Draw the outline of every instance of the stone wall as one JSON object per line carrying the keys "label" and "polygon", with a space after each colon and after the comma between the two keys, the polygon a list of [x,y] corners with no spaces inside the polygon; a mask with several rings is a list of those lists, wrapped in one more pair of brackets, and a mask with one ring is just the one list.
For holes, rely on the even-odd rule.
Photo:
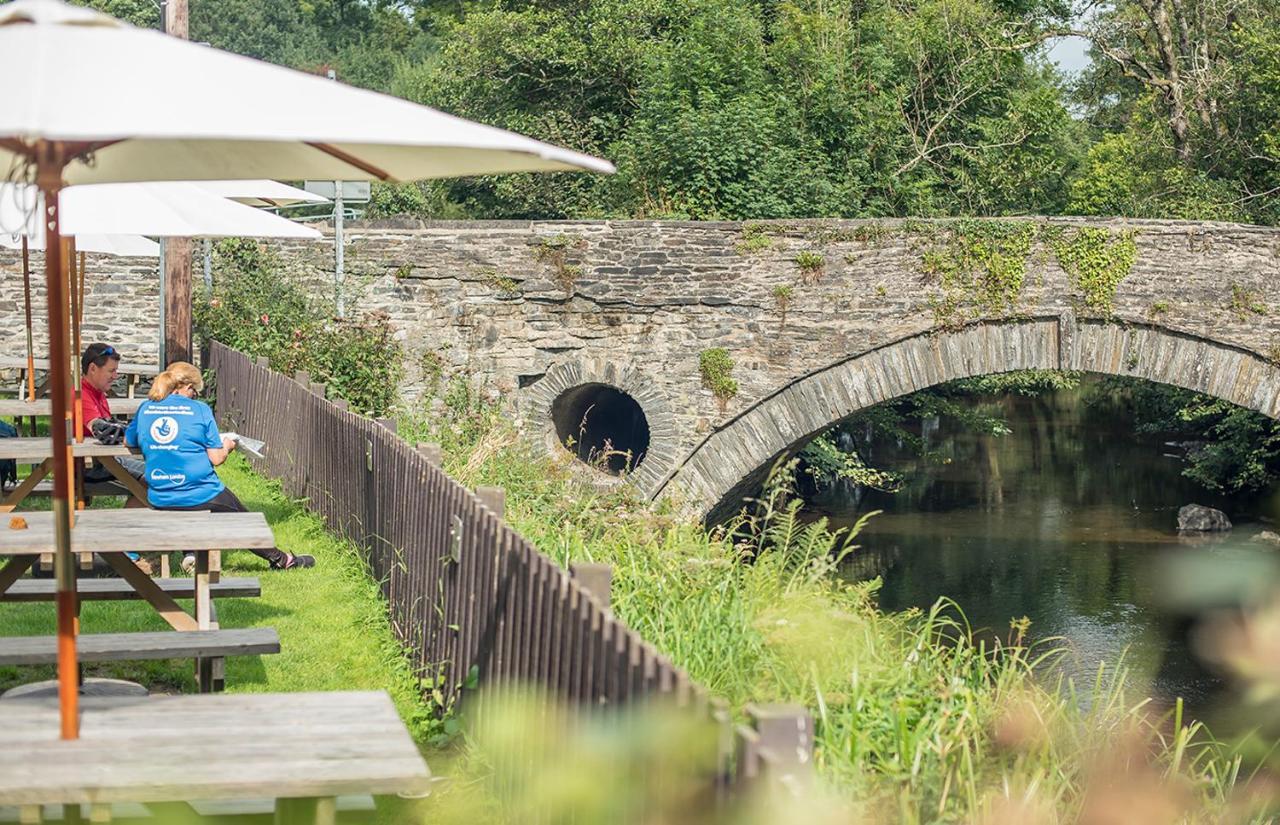
{"label": "stone wall", "polygon": [[[128,362],[152,363],[157,359],[159,348],[159,277],[157,259],[87,255],[83,343],[106,342],[118,347]],[[21,252],[0,248],[0,352],[7,356],[24,356],[26,351],[26,327]],[[47,355],[47,310],[42,253],[33,253],[30,260],[34,346],[38,356]]]}
{"label": "stone wall", "polygon": [[[1280,230],[1249,226],[1176,222],[1036,220],[1038,236],[1027,257],[1026,277],[1012,307],[987,307],[961,289],[959,314],[948,310],[937,266],[928,261],[948,244],[946,224],[917,221],[822,221],[739,223],[647,222],[451,222],[349,226],[346,257],[350,286],[359,309],[386,311],[402,334],[409,357],[405,395],[413,404],[437,368],[471,373],[492,392],[511,398],[530,436],[544,446],[554,440],[548,413],[560,391],[586,382],[616,385],[639,400],[649,419],[653,443],[633,480],[651,494],[668,487],[703,449],[744,415],[798,382],[889,345],[967,324],[1069,318],[1123,328],[1130,324],[1212,344],[1226,352],[1251,352],[1259,364],[1280,357]],[[1116,238],[1132,231],[1137,258],[1116,292],[1111,311],[1084,306],[1081,289],[1060,265],[1049,238],[1087,226],[1105,229]],[[105,334],[136,342],[140,352],[154,352],[155,324],[132,325],[154,317],[154,278],[126,263],[102,266],[88,296]],[[331,291],[332,251],[329,243],[281,243],[290,272],[321,290]],[[712,396],[699,375],[699,353],[720,346],[734,359],[738,394],[724,402]],[[13,256],[0,253],[4,275],[0,301],[13,306]],[[682,485],[702,496],[723,493],[722,483]],[[20,325],[4,321],[0,328],[13,352]],[[982,369],[1016,366],[1013,356],[982,361]],[[754,452],[733,466],[758,460]],[[1209,362],[1187,369],[1214,370]]]}

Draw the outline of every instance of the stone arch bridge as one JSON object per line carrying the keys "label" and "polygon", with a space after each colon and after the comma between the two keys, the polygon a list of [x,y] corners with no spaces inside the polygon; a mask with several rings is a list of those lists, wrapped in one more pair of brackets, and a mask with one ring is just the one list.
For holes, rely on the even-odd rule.
{"label": "stone arch bridge", "polygon": [[[608,471],[625,462],[619,455],[598,455],[606,446],[639,457],[627,479],[648,497],[672,496],[704,515],[735,497],[778,457],[832,424],[868,406],[951,379],[1023,368],[1057,368],[1136,376],[1205,392],[1276,417],[1280,410],[1280,229],[1229,224],[1037,218],[992,221],[538,222],[363,223],[349,228],[346,262],[359,307],[386,311],[402,334],[408,356],[405,396],[418,400],[449,373],[466,371],[512,401],[523,430],[542,449],[564,444]],[[329,243],[285,245],[281,260],[318,287],[332,283],[332,252]]]}

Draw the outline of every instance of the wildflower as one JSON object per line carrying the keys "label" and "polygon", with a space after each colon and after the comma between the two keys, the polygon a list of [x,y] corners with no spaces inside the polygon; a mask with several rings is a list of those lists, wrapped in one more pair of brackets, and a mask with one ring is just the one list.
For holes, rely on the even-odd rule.
{"label": "wildflower", "polygon": [[267,325],[269,322],[269,315],[264,313],[260,316],[260,320],[263,325]]}

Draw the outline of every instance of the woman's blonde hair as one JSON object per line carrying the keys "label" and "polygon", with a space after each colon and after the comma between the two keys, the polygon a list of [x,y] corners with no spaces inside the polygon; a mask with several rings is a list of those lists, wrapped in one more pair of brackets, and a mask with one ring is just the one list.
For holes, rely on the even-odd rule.
{"label": "woman's blonde hair", "polygon": [[199,370],[193,365],[187,362],[178,361],[170,364],[167,369],[158,375],[153,381],[148,395],[149,399],[156,401],[162,400],[183,387],[191,386],[198,392],[203,391],[203,379]]}

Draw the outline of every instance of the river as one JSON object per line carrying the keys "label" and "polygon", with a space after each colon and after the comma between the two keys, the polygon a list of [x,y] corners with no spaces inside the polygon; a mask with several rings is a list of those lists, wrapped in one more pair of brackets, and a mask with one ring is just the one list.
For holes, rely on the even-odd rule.
{"label": "river", "polygon": [[[1183,697],[1193,709],[1211,702],[1221,683],[1191,655],[1184,626],[1165,608],[1167,586],[1157,574],[1163,561],[1182,552],[1216,554],[1260,547],[1249,539],[1268,526],[1264,515],[1273,505],[1274,493],[1230,498],[1211,495],[1183,476],[1179,450],[1156,439],[1136,437],[1131,422],[1085,404],[1086,384],[1032,398],[1009,396],[999,400],[1012,432],[996,438],[925,424],[934,460],[915,459],[893,444],[858,443],[875,465],[907,472],[907,485],[894,495],[844,486],[815,496],[806,507],[810,516],[825,515],[837,526],[847,526],[867,511],[881,509],[857,540],[861,546],[846,572],[851,579],[881,574],[880,604],[887,611],[929,606],[942,596],[955,600],[974,629],[1007,638],[1011,619],[1028,616],[1033,638],[1059,637],[1069,651],[1061,666],[1077,680],[1091,680],[1101,661],[1114,663],[1123,658],[1135,678],[1160,698]],[[1177,508],[1191,501],[1225,510],[1236,525],[1231,535],[1192,545],[1177,535]]]}

